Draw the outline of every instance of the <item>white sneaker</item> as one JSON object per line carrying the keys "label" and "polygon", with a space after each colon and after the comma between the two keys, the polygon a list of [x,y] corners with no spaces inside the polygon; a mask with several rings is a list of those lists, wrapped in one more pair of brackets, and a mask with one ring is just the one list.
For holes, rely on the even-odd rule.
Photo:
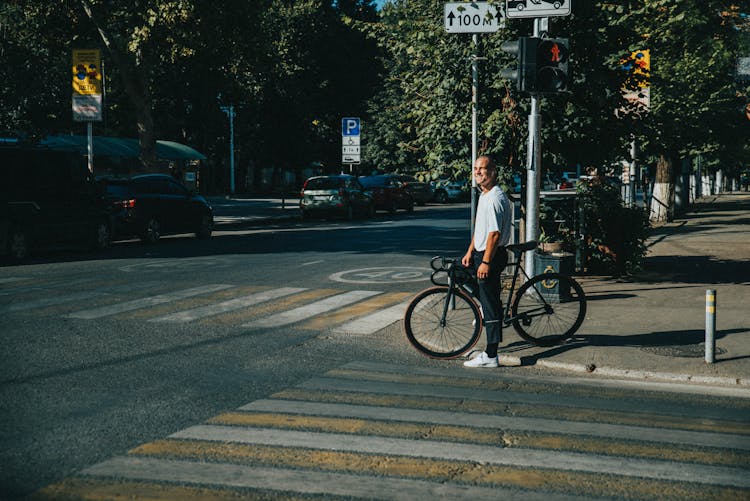
{"label": "white sneaker", "polygon": [[489,357],[486,353],[487,352],[483,352],[473,359],[467,361],[462,364],[466,367],[484,367],[493,368],[499,367],[498,357],[497,356],[493,358]]}

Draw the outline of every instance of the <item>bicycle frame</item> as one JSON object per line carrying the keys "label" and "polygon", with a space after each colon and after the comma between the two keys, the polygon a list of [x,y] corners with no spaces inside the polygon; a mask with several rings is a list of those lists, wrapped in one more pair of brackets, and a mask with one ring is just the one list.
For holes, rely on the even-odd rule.
{"label": "bicycle frame", "polygon": [[[506,267],[512,266],[513,268],[511,283],[504,306],[502,317],[503,327],[509,327],[522,316],[514,317],[511,314],[512,301],[521,273],[525,281],[532,279],[526,272],[522,265],[522,258],[525,251],[520,251],[512,251],[514,256],[514,260],[507,263]],[[448,276],[448,291],[443,308],[443,312],[441,320],[441,326],[445,326],[445,321],[449,308],[455,306],[455,290],[460,287],[456,280],[456,264],[459,260],[453,260],[447,261],[443,258],[443,265],[440,269],[436,269],[435,273],[442,271],[446,272]],[[540,315],[548,312],[551,307],[543,295],[539,294],[538,298],[541,302],[538,310]],[[528,318],[532,312],[526,311],[523,315],[524,319]],[[476,301],[472,292],[470,296],[472,300]],[[450,266],[445,266],[448,261]],[[433,278],[433,283],[438,284]]]}

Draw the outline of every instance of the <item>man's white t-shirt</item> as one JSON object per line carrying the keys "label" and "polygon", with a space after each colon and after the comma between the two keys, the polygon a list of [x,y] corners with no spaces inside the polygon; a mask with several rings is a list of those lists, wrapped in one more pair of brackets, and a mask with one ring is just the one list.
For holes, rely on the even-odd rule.
{"label": "man's white t-shirt", "polygon": [[474,233],[474,249],[477,251],[485,251],[487,239],[491,232],[500,232],[500,237],[497,246],[505,246],[509,243],[512,223],[512,208],[508,198],[498,186],[494,186],[491,190],[480,195],[477,210]]}

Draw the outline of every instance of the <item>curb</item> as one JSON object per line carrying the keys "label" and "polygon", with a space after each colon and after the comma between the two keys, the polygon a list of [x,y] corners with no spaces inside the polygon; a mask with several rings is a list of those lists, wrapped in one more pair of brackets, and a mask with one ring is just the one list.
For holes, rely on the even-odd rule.
{"label": "curb", "polygon": [[[750,389],[750,380],[741,378],[706,376],[697,376],[693,375],[633,370],[591,366],[581,364],[558,362],[546,360],[537,360],[533,365],[546,368],[573,372],[593,374],[630,379],[648,380],[685,383],[694,383],[710,385],[731,386]],[[499,355],[499,359],[502,365],[511,366],[523,366],[522,358],[508,355]]]}
{"label": "curb", "polygon": [[256,226],[260,226],[277,223],[294,221],[297,217],[290,215],[283,215],[279,216],[264,216],[228,222],[218,223],[214,222],[214,231],[227,231],[248,229]]}

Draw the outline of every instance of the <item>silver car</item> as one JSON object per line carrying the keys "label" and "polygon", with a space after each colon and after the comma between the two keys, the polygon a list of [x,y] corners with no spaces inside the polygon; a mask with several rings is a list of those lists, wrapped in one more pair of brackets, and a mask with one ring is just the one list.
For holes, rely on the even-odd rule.
{"label": "silver car", "polygon": [[343,175],[321,176],[311,177],[305,182],[300,195],[300,216],[303,221],[314,215],[321,216],[336,216],[351,220],[357,217],[371,218],[375,212],[373,198],[367,193],[355,176]]}
{"label": "silver car", "polygon": [[468,199],[470,194],[470,185],[466,182],[443,179],[435,182],[434,193],[434,200],[439,203],[446,203],[450,201],[460,201]]}

